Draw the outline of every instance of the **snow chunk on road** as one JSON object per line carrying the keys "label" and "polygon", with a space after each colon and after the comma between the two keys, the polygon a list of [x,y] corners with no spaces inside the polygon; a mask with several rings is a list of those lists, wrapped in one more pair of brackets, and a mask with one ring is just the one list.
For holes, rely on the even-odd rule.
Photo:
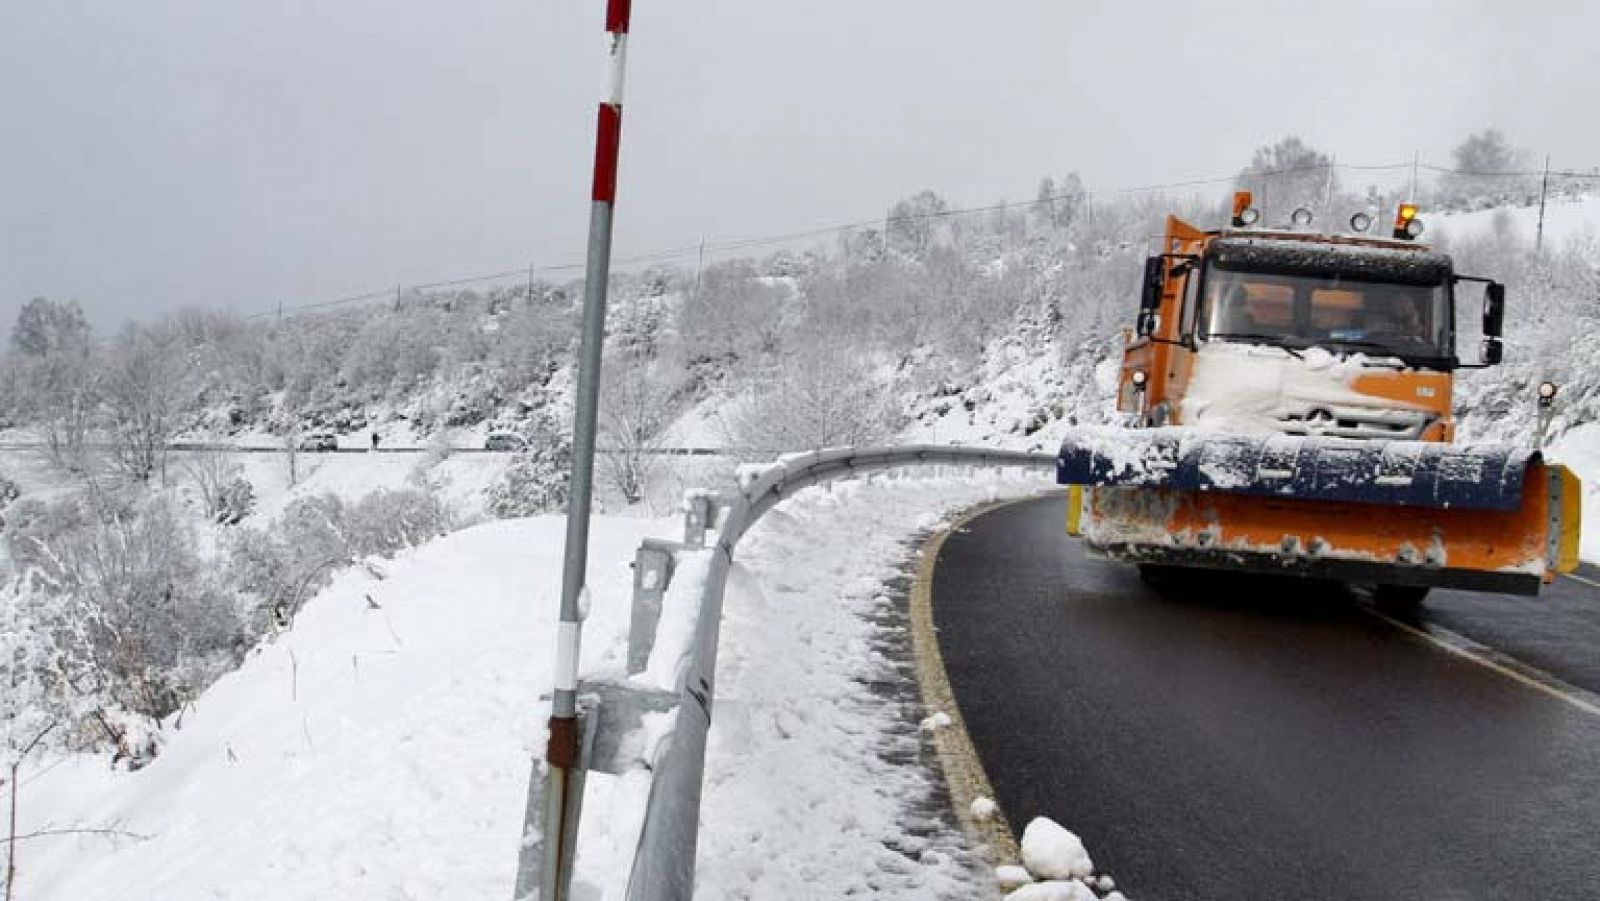
{"label": "snow chunk on road", "polygon": [[972,816],[979,820],[989,820],[998,814],[998,805],[992,799],[985,797],[979,797],[972,802],[969,809]]}
{"label": "snow chunk on road", "polygon": [[1082,882],[1075,880],[1054,880],[1025,885],[1005,896],[1006,901],[1099,901],[1095,893]]}
{"label": "snow chunk on road", "polygon": [[1008,891],[1033,882],[1033,877],[1024,867],[1016,865],[1006,865],[995,868],[995,876],[1003,891]]}
{"label": "snow chunk on road", "polygon": [[1093,863],[1082,841],[1073,833],[1046,817],[1035,817],[1026,828],[1021,843],[1021,855],[1023,863],[1033,875],[1041,879],[1058,880],[1087,877],[1093,873]]}
{"label": "snow chunk on road", "polygon": [[952,722],[951,717],[943,711],[939,711],[923,719],[920,723],[920,727],[922,731],[932,731],[950,726]]}

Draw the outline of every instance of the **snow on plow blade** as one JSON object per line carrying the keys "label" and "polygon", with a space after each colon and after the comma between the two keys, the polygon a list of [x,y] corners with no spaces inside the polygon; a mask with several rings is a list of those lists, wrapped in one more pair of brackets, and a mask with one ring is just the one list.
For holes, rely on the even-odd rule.
{"label": "snow on plow blade", "polygon": [[1235,435],[1187,429],[1077,430],[1067,435],[1058,458],[1058,483],[1091,486],[1076,516],[1091,547],[1114,558],[1146,562],[1296,574],[1350,582],[1427,585],[1532,594],[1556,572],[1575,568],[1579,522],[1577,481],[1562,467],[1544,465],[1536,451],[1502,446],[1462,446],[1406,441],[1366,442],[1283,435]]}

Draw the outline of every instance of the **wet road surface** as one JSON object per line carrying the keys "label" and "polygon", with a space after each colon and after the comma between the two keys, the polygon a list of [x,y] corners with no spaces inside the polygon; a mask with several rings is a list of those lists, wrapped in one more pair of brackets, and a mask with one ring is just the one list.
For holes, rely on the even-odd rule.
{"label": "wet road surface", "polygon": [[1156,590],[1141,583],[1133,566],[1091,559],[1064,532],[1064,500],[1056,496],[983,514],[945,542],[933,577],[933,611],[950,683],[1001,805],[1017,834],[1034,815],[1050,816],[1082,836],[1101,871],[1110,872],[1134,901],[1174,899],[1600,899],[1600,716],[1591,710],[1600,689],[1600,586],[1564,579],[1540,600],[1441,592],[1429,599],[1417,626],[1461,635],[1553,677],[1543,688],[1446,650],[1370,612],[1350,590],[1300,581],[1225,576],[1180,578]]}

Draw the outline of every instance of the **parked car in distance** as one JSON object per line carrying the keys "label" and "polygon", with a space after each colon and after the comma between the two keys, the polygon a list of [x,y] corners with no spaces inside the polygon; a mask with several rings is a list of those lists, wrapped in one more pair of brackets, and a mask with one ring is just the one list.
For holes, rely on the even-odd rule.
{"label": "parked car in distance", "polygon": [[484,446],[486,450],[495,451],[521,451],[526,449],[528,445],[527,441],[520,435],[514,432],[504,431],[494,431],[487,435]]}
{"label": "parked car in distance", "polygon": [[321,452],[338,450],[337,436],[329,432],[312,432],[304,435],[299,440],[298,449],[304,451]]}

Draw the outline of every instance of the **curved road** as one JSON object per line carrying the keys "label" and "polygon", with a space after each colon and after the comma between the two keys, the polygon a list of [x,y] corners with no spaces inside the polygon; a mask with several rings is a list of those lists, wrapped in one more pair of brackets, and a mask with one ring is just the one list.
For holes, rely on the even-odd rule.
{"label": "curved road", "polygon": [[[1368,610],[1347,590],[1298,581],[1237,577],[1187,578],[1156,591],[1141,583],[1133,567],[1085,557],[1080,543],[1064,536],[1064,500],[1054,497],[1001,508],[973,520],[945,541],[933,576],[933,612],[950,684],[998,799],[1017,834],[1034,815],[1051,816],[1082,836],[1098,866],[1136,901],[1191,899],[1600,899],[1600,697],[1600,633],[1600,587],[1565,578],[1539,599],[1435,593],[1416,629],[1465,638],[1507,655],[1493,667],[1468,659]],[[1524,663],[1560,680],[1542,688],[1518,670]]]}

